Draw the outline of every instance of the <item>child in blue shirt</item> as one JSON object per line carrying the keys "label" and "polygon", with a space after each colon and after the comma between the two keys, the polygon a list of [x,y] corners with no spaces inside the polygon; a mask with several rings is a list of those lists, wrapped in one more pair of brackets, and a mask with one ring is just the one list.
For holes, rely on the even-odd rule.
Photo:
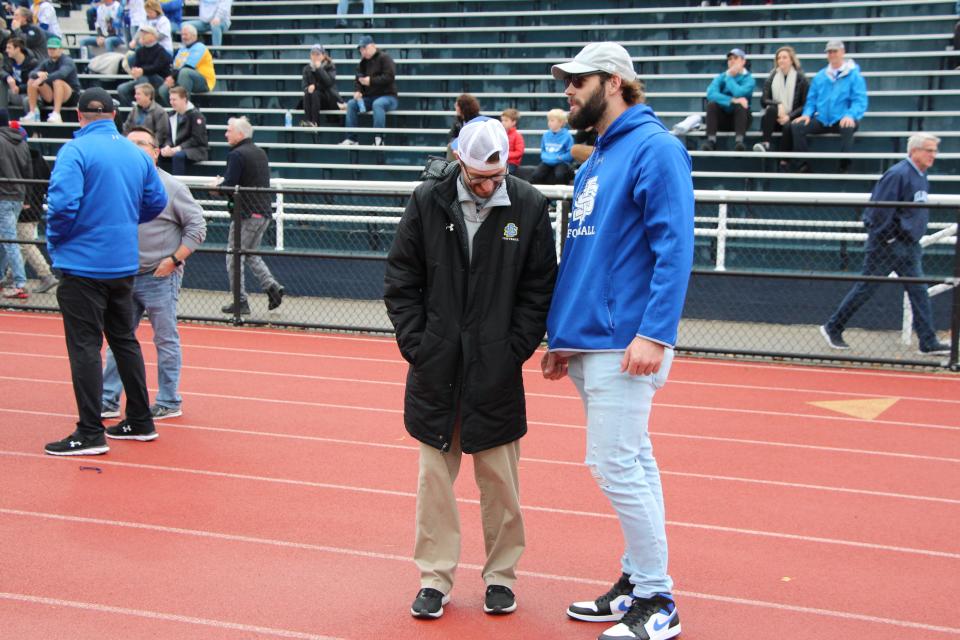
{"label": "child in blue shirt", "polygon": [[530,179],[531,184],[569,184],[574,174],[571,164],[573,160],[571,150],[574,142],[570,131],[566,128],[567,118],[566,112],[561,109],[553,109],[547,113],[549,130],[544,133],[541,140],[541,162],[536,168]]}

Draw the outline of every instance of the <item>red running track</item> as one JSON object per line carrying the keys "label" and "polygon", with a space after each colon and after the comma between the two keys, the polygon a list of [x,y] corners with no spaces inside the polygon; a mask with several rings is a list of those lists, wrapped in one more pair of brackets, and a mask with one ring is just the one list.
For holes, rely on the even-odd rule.
{"label": "red running track", "polygon": [[[391,339],[187,325],[182,327],[184,416],[158,424],[162,436],[152,443],[115,442],[106,456],[62,459],[43,455],[42,444],[69,434],[76,415],[59,317],[0,312],[0,458],[5,474],[0,500],[0,636],[25,640],[59,638],[465,638],[594,638],[606,627],[565,619],[567,602],[597,596],[617,577],[622,542],[617,521],[581,463],[584,433],[581,407],[570,382],[544,382],[532,361],[525,370],[531,428],[522,444],[521,485],[529,545],[520,565],[517,614],[493,618],[482,613],[482,550],[477,499],[468,456],[458,488],[464,532],[462,563],[452,601],[441,620],[423,622],[407,614],[419,583],[411,557],[417,448],[401,427],[404,365]],[[685,639],[946,638],[960,636],[960,378],[952,375],[823,368],[681,358],[655,402],[651,428],[664,479],[671,561]],[[810,403],[876,400],[877,415],[868,420]],[[152,391],[155,384],[155,354],[147,326],[140,328]]]}

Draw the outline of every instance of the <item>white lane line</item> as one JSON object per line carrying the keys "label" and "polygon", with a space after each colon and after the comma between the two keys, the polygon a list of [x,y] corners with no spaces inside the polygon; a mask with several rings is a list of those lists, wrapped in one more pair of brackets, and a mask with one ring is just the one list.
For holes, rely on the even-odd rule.
{"label": "white lane line", "polygon": [[0,592],[0,600],[16,601],[28,603],[106,613],[188,624],[275,637],[308,640],[341,640],[337,638],[276,628],[257,626],[205,618],[200,618],[149,610],[137,609],[94,603],[15,593]]}
{"label": "white lane line", "polygon": [[[230,534],[146,524],[137,522],[121,521],[6,509],[0,509],[0,513],[11,515],[106,526],[110,526],[245,543],[308,550],[347,556],[412,563],[412,557],[363,551],[354,549]],[[673,593],[687,597],[725,602],[734,604],[853,620],[927,631],[960,635],[960,628],[932,625],[907,620],[886,618],[836,610],[809,607],[690,591],[677,590]],[[587,585],[607,586],[609,581],[521,570],[517,574],[527,577]],[[473,571],[481,571],[483,566],[462,562],[458,567]]]}
{"label": "white lane line", "polygon": [[[667,521],[668,525],[678,527],[754,536],[850,547],[960,560],[960,553],[906,547],[850,540],[725,526],[681,521]],[[157,470],[173,473],[181,473],[258,482],[301,485],[328,490],[361,493],[415,499],[417,493],[351,485],[292,480],[263,476],[255,476],[135,463],[104,461],[98,459],[95,464],[125,468]],[[533,505],[523,505],[523,511],[606,520],[616,520],[615,514]],[[0,455],[37,459],[52,461],[50,457],[39,454],[5,451],[0,450]],[[458,503],[467,505],[480,506],[479,499],[457,498]],[[396,449],[410,449],[395,444]]]}

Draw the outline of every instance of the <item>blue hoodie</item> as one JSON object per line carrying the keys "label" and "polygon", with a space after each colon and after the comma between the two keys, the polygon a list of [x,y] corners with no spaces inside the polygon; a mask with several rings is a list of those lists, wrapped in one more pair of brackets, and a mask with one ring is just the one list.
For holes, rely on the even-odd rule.
{"label": "blue hoodie", "polygon": [[167,202],[166,192],[151,159],[120,134],[112,120],[98,120],[74,132],[74,139],[63,146],[58,153],[49,183],[47,222],[47,244],[54,266],[69,274],[96,279],[111,279],[135,275],[139,267],[138,242],[138,224],[150,221],[161,213]]}
{"label": "blue hoodie", "polygon": [[556,132],[548,129],[542,136],[541,141],[541,162],[548,165],[553,166],[563,163],[570,164],[573,160],[571,150],[574,143],[573,138],[569,130],[565,127]]}
{"label": "blue hoodie", "polygon": [[851,59],[846,59],[838,72],[830,69],[829,65],[818,72],[810,84],[803,112],[803,116],[814,117],[824,125],[831,126],[837,123],[844,117],[848,116],[859,122],[863,118],[868,106],[868,99],[865,81],[861,75],[859,66]]}
{"label": "blue hoodie", "polygon": [[693,260],[694,232],[694,197],[691,174],[691,160],[682,143],[669,133],[648,105],[635,105],[619,116],[597,141],[593,154],[576,176],[573,205],[548,322],[549,349],[554,350],[593,351],[624,350],[637,335],[667,346],[674,346]]}

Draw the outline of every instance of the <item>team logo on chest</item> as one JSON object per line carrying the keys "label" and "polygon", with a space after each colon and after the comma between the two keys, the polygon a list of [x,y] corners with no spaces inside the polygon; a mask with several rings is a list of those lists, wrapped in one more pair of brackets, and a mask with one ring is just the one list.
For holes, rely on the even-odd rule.
{"label": "team logo on chest", "polygon": [[515,223],[511,222],[506,224],[503,231],[503,239],[509,241],[518,241],[519,228]]}
{"label": "team logo on chest", "polygon": [[594,208],[596,195],[598,190],[598,176],[593,176],[586,181],[575,199],[573,210],[571,214],[569,226],[567,232],[567,237],[570,238],[581,236],[591,236],[595,234],[595,230],[594,226],[584,224],[592,213]]}

